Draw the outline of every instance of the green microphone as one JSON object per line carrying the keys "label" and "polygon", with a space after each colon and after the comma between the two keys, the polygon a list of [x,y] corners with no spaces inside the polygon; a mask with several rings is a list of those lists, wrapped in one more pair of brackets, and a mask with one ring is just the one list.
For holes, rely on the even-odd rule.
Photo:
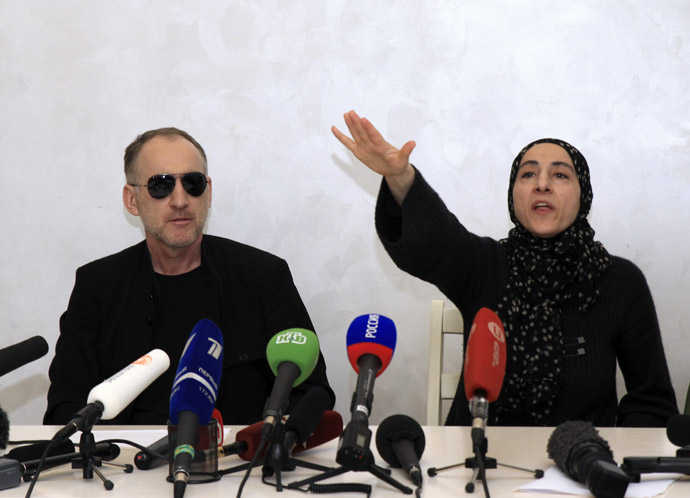
{"label": "green microphone", "polygon": [[269,365],[276,376],[273,388],[264,408],[264,424],[262,428],[262,440],[267,440],[281,419],[284,411],[287,406],[291,389],[300,384],[313,372],[319,357],[319,342],[315,333],[306,329],[298,328],[291,328],[278,333],[272,337],[267,346],[266,354]]}

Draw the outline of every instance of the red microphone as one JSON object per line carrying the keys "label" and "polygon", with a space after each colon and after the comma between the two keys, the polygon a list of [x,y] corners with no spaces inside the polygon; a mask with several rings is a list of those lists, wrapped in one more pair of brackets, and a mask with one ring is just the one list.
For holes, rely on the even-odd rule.
{"label": "red microphone", "polygon": [[495,401],[500,394],[506,370],[506,341],[504,329],[501,321],[495,313],[487,308],[481,308],[476,314],[470,330],[464,361],[464,383],[465,391],[473,421],[472,425],[473,429],[481,429],[482,438],[488,414],[488,403]]}
{"label": "red microphone", "polygon": [[[292,449],[291,454],[295,454],[325,443],[340,436],[343,429],[343,424],[342,417],[337,411],[326,410],[314,431],[305,442],[297,445]],[[244,460],[248,461],[252,460],[261,443],[261,432],[263,420],[251,425],[237,432],[236,437],[236,443],[243,443],[242,446],[243,451],[237,452],[238,456]],[[265,455],[265,448],[259,456],[262,457]]]}

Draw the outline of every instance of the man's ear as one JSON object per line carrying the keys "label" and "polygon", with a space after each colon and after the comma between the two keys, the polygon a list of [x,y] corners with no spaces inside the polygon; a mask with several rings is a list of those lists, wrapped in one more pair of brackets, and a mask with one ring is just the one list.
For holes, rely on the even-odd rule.
{"label": "man's ear", "polygon": [[134,216],[139,216],[139,212],[136,199],[135,192],[136,187],[129,185],[125,185],[123,188],[123,203],[128,212]]}

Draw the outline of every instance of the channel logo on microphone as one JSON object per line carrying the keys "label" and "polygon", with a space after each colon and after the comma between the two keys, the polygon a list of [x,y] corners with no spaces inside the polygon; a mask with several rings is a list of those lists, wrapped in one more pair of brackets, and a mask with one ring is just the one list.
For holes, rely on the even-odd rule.
{"label": "channel logo on microphone", "polygon": [[276,335],[276,344],[286,344],[290,343],[293,344],[302,345],[307,342],[307,336],[301,330],[296,329],[283,332]]}
{"label": "channel logo on microphone", "polygon": [[348,358],[355,371],[359,372],[357,361],[364,354],[373,354],[381,360],[382,367],[376,376],[380,375],[391,361],[395,349],[397,336],[395,326],[392,320],[385,316],[378,314],[367,314],[356,317],[348,328],[347,337],[347,346]]}
{"label": "channel logo on microphone", "polygon": [[207,353],[207,354],[211,356],[215,359],[219,359],[221,355],[223,347],[221,343],[217,341],[210,337],[208,339],[211,344]]}

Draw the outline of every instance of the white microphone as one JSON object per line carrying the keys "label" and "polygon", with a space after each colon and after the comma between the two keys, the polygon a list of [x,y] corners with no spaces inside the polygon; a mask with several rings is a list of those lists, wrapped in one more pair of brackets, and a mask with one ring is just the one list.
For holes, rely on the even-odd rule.
{"label": "white microphone", "polygon": [[120,371],[96,386],[89,393],[86,406],[75,415],[70,422],[57,432],[53,438],[56,442],[67,438],[76,432],[91,427],[101,419],[113,419],[159,376],[168,369],[170,362],[168,355],[160,349],[154,349],[127,366]]}

